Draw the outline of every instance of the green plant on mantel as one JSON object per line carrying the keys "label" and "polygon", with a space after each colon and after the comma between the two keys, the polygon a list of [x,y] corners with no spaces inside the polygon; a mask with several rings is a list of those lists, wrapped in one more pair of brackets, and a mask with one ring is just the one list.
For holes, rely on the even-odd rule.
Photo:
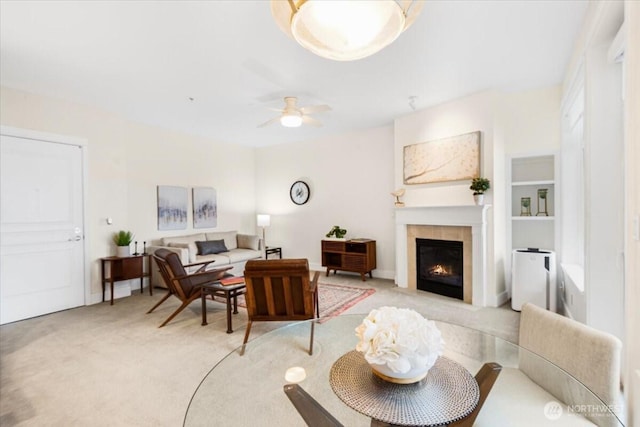
{"label": "green plant on mantel", "polygon": [[134,236],[132,232],[128,231],[121,230],[118,232],[114,233],[113,238],[114,243],[118,246],[129,246],[133,240]]}
{"label": "green plant on mantel", "polygon": [[490,183],[489,179],[479,177],[477,178],[473,178],[471,184],[469,188],[474,191],[473,195],[478,195],[482,194],[490,188]]}

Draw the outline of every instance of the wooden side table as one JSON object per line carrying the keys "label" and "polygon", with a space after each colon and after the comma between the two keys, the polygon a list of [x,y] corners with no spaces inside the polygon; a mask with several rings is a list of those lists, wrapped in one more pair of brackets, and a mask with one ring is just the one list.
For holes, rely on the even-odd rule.
{"label": "wooden side table", "polygon": [[[101,258],[102,284],[102,301],[105,302],[105,296],[106,284],[110,283],[110,290],[111,294],[110,305],[113,305],[114,286],[114,282],[140,278],[140,289],[142,295],[143,289],[143,278],[149,277],[149,294],[152,295],[152,286],[151,281],[152,277],[151,254],[141,254],[139,255],[133,255],[126,257],[120,257],[114,256]],[[148,258],[148,273],[144,269],[144,258]],[[109,277],[107,277],[107,264],[109,268]]]}
{"label": "wooden side table", "polygon": [[282,248],[280,247],[266,247],[265,252],[265,259],[269,259],[269,255],[277,255],[279,259],[282,259]]}
{"label": "wooden side table", "polygon": [[242,283],[230,285],[223,285],[218,282],[211,284],[206,284],[202,286],[201,300],[202,318],[202,326],[208,325],[207,324],[206,296],[210,295],[212,300],[214,300],[214,296],[219,296],[225,299],[226,306],[227,326],[227,333],[229,334],[233,332],[232,325],[232,312],[231,307],[233,303],[233,314],[238,314],[238,308],[237,297],[246,293],[246,286],[244,282]]}

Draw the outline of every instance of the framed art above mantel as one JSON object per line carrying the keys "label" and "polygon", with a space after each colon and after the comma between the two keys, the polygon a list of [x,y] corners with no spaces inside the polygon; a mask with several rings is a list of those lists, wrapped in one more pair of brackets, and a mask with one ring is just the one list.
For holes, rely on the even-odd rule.
{"label": "framed art above mantel", "polygon": [[403,182],[408,185],[417,184],[439,183],[444,182],[467,180],[480,176],[481,144],[481,131],[477,131],[469,133],[442,139],[409,145],[404,147],[403,158]]}

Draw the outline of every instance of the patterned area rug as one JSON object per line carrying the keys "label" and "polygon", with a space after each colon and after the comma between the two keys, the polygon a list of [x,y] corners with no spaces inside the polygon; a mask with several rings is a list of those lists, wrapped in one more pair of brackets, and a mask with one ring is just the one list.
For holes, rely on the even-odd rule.
{"label": "patterned area rug", "polygon": [[[320,323],[324,323],[333,317],[337,316],[364,299],[376,292],[373,288],[362,288],[331,284],[318,283],[318,292],[320,312]],[[238,298],[238,305],[242,307],[246,307],[244,294]],[[223,302],[223,299],[216,297],[216,300]]]}
{"label": "patterned area rug", "polygon": [[360,288],[341,285],[318,283],[320,315],[320,324],[342,313],[362,300],[375,293],[375,289],[369,288]]}

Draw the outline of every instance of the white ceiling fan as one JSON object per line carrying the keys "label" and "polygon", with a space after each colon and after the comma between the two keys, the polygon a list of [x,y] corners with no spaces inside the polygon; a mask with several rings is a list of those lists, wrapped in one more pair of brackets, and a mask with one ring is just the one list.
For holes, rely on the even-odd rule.
{"label": "white ceiling fan", "polygon": [[320,113],[332,110],[328,105],[318,105],[302,107],[297,106],[297,97],[284,97],[285,105],[284,109],[271,109],[281,113],[281,116],[275,117],[260,125],[257,127],[263,127],[279,121],[284,127],[300,127],[303,123],[317,127],[323,126],[321,122],[311,117],[309,114]]}

